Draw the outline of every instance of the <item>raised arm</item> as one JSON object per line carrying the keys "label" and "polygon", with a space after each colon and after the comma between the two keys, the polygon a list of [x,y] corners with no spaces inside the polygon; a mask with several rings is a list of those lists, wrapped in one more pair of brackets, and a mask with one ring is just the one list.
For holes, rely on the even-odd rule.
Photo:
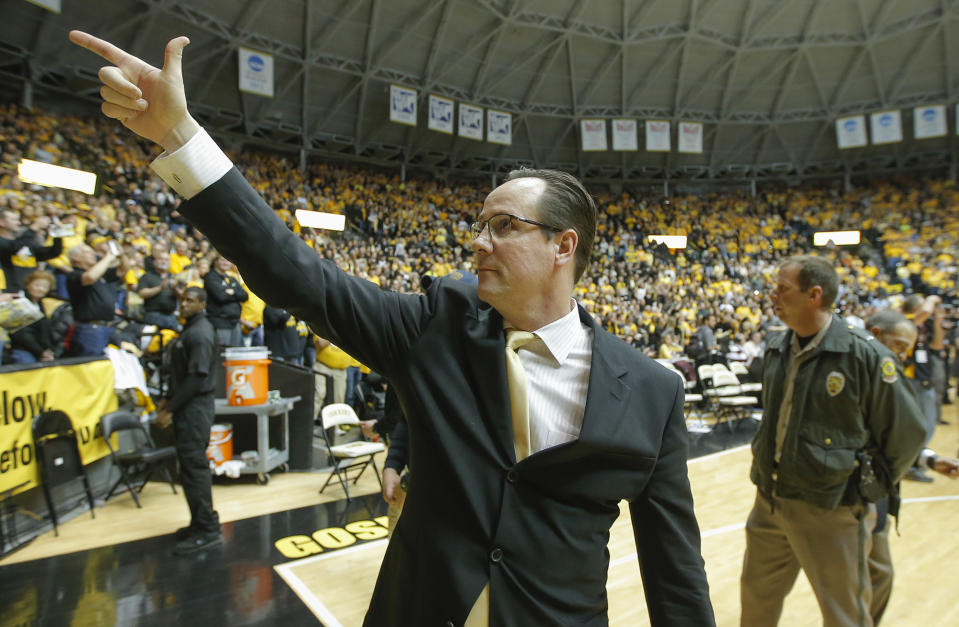
{"label": "raised arm", "polygon": [[166,45],[163,69],[157,68],[130,54],[108,42],[81,31],[73,30],[68,34],[72,42],[93,52],[114,65],[101,68],[98,75],[103,84],[100,93],[104,101],[101,108],[104,115],[118,120],[135,133],[160,145],[168,152],[173,152],[189,140],[200,128],[187,109],[182,73],[182,50],[190,43],[188,37],[182,36],[170,40]]}

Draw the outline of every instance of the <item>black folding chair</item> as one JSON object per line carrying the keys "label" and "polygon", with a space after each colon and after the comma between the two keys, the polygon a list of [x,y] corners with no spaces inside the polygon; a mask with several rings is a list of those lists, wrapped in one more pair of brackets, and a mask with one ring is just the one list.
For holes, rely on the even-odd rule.
{"label": "black folding chair", "polygon": [[[138,508],[141,507],[138,496],[157,468],[162,469],[175,494],[175,484],[166,462],[176,457],[176,450],[174,446],[157,448],[144,425],[140,421],[139,417],[131,412],[121,410],[109,413],[101,417],[100,423],[103,437],[108,445],[114,464],[121,474],[106,496],[106,501],[112,496],[117,488],[122,483],[128,488]],[[126,444],[119,444],[115,449],[110,438],[115,433],[123,433],[129,436],[130,442]]]}
{"label": "black folding chair", "polygon": [[64,412],[57,409],[37,414],[32,423],[32,430],[43,491],[55,533],[58,537],[58,518],[51,488],[67,484],[76,479],[82,479],[90,509],[91,516],[95,518],[93,497],[88,478],[81,460],[77,435],[69,416]]}

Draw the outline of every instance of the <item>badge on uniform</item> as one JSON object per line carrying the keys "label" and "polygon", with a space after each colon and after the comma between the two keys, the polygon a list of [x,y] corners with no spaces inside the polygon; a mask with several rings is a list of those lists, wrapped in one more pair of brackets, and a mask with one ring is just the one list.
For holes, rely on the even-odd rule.
{"label": "badge on uniform", "polygon": [[882,380],[887,383],[894,383],[898,378],[895,363],[892,357],[884,357],[881,363]]}
{"label": "badge on uniform", "polygon": [[826,381],[826,388],[829,395],[834,396],[838,395],[844,387],[845,383],[845,377],[841,372],[833,371],[828,374]]}

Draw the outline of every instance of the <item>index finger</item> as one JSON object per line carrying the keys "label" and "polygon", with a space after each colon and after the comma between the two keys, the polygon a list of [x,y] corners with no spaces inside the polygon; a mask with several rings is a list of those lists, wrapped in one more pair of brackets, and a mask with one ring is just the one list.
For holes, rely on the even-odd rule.
{"label": "index finger", "polygon": [[127,59],[130,55],[112,44],[106,41],[82,31],[78,30],[71,30],[69,33],[69,39],[74,43],[91,51],[114,64],[118,65]]}
{"label": "index finger", "polygon": [[128,67],[139,64],[143,64],[144,62],[107,41],[94,36],[82,31],[76,30],[69,31],[69,37],[72,42],[94,53],[117,66],[122,67]]}

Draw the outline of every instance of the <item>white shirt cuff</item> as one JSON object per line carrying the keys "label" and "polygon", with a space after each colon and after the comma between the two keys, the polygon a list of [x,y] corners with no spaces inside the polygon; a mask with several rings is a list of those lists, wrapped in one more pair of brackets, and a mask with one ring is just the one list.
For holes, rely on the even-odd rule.
{"label": "white shirt cuff", "polygon": [[188,200],[221,178],[232,168],[233,164],[202,127],[193,137],[173,153],[163,153],[151,163],[151,167],[158,176],[180,195]]}

